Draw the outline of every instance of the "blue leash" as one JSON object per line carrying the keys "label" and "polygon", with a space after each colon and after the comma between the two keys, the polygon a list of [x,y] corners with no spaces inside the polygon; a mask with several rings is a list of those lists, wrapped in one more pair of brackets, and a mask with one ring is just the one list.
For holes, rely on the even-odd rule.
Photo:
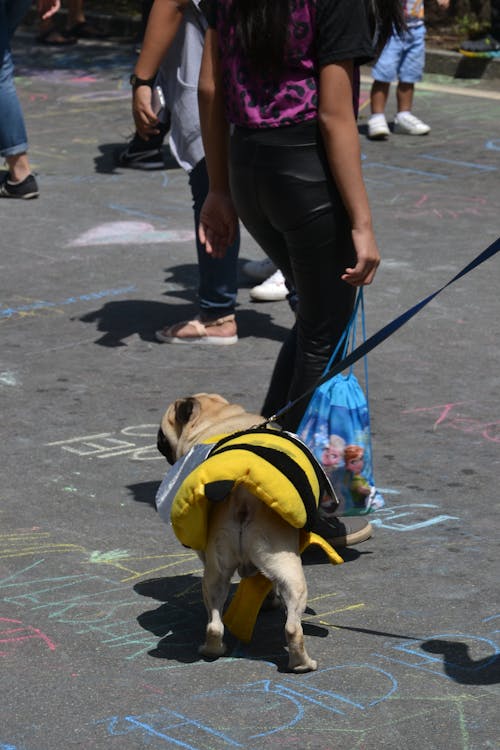
{"label": "blue leash", "polygon": [[[330,369],[325,372],[313,387],[293,401],[286,405],[272,416],[266,420],[266,423],[276,421],[297,403],[314,392],[319,386],[355,363],[366,355],[400,328],[445,289],[477,267],[500,251],[500,237],[482,252],[447,283],[389,323],[365,341]],[[343,337],[334,354],[336,354],[343,340]]]}

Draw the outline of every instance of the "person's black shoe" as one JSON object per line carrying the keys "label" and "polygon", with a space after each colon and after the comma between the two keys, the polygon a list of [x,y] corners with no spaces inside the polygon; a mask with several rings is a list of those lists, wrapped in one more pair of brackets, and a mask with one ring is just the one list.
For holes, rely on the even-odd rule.
{"label": "person's black shoe", "polygon": [[492,58],[500,58],[500,41],[489,35],[483,38],[475,40],[463,42],[459,48],[460,53],[469,57]]}
{"label": "person's black shoe", "polygon": [[368,539],[372,536],[373,530],[372,526],[365,518],[358,516],[346,517],[332,516],[329,518],[319,518],[312,530],[312,531],[321,536],[334,547],[354,546]]}
{"label": "person's black shoe", "polygon": [[161,148],[152,148],[137,150],[133,149],[133,143],[130,143],[125,149],[118,153],[117,158],[117,164],[121,167],[144,170],[156,170],[165,168],[165,164]]}
{"label": "person's black shoe", "polygon": [[165,164],[162,150],[163,142],[170,128],[170,117],[166,123],[160,122],[158,126],[159,133],[152,136],[149,140],[145,140],[136,132],[126,148],[118,152],[116,159],[118,166],[136,169],[148,170],[165,169]]}
{"label": "person's black shoe", "polygon": [[35,178],[32,174],[28,175],[25,179],[19,182],[12,182],[10,179],[10,173],[7,173],[6,177],[0,186],[0,197],[8,198],[29,199],[37,198],[39,195],[39,189]]}

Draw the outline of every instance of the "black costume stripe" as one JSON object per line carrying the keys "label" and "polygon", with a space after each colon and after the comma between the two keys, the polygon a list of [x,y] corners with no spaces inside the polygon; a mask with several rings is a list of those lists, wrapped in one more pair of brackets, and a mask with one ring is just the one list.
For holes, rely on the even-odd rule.
{"label": "black costume stripe", "polygon": [[330,481],[326,475],[325,471],[314,454],[305,443],[296,436],[291,433],[271,427],[256,426],[256,427],[230,434],[221,439],[214,447],[210,453],[210,455],[218,451],[221,446],[228,442],[247,434],[262,434],[271,435],[289,441],[302,450],[310,462],[316,475],[321,491],[321,495],[325,493],[338,503]]}
{"label": "black costume stripe", "polygon": [[237,443],[234,445],[218,448],[210,453],[210,455],[218,454],[236,449],[243,450],[256,455],[270,464],[281,472],[292,484],[297,490],[304,504],[306,512],[306,523],[303,527],[307,530],[311,530],[317,518],[317,507],[316,500],[309,481],[305,472],[295,460],[279,449],[242,443]]}

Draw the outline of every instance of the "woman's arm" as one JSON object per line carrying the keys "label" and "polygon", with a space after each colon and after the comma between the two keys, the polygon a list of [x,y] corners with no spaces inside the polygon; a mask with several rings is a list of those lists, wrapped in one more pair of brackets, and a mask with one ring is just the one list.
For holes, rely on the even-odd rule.
{"label": "woman's arm", "polygon": [[224,113],[224,96],[221,77],[217,33],[214,29],[208,29],[206,33],[198,87],[198,96],[201,131],[209,180],[209,191],[201,211],[200,220],[200,241],[205,244],[207,252],[217,257],[223,256],[228,246],[235,241],[238,219],[231,199],[229,183],[229,126]]}
{"label": "woman's arm", "polygon": [[[163,59],[170,47],[179,29],[184,12],[190,0],[155,0],[150,13],[140,53],[134,71],[138,78],[145,80],[149,80],[155,77]],[[133,92],[132,111],[136,128],[140,136],[146,140],[152,135],[159,132],[156,127],[159,122],[151,107],[152,92],[150,86],[144,85],[136,88]]]}
{"label": "woman's arm", "polygon": [[373,231],[371,213],[361,168],[361,158],[358,132],[352,104],[352,89],[353,67],[352,60],[324,65],[320,71],[320,90],[318,118],[331,172],[338,188],[351,222],[353,240],[357,255],[356,267],[346,269],[341,279],[354,286],[359,286],[371,283],[380,262],[380,256]]}

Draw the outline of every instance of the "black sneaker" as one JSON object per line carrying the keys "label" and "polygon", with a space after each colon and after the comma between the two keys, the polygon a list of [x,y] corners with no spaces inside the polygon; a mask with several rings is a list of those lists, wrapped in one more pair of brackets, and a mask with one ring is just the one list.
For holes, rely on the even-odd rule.
{"label": "black sneaker", "polygon": [[493,58],[500,58],[500,41],[491,36],[487,36],[477,40],[464,42],[460,45],[459,50],[463,55],[470,57]]}
{"label": "black sneaker", "polygon": [[358,516],[346,517],[335,516],[328,519],[324,518],[318,519],[312,531],[323,537],[327,541],[334,547],[342,547],[355,545],[367,540],[372,536],[373,530],[372,525],[364,518]]}
{"label": "black sneaker", "polygon": [[165,164],[161,148],[153,148],[137,150],[133,149],[132,142],[127,148],[120,152],[117,157],[117,166],[135,169],[148,170],[156,170],[165,168]]}
{"label": "black sneaker", "polygon": [[0,186],[0,197],[24,199],[31,199],[39,197],[39,189],[35,178],[32,174],[28,175],[25,179],[19,182],[12,182],[10,179],[10,173],[7,173],[6,177]]}

